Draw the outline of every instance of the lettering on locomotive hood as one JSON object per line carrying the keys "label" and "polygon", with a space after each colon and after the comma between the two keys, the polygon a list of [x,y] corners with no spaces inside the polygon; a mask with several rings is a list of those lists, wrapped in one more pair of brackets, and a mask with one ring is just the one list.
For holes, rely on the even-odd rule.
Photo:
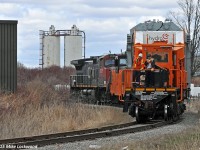
{"label": "lettering on locomotive hood", "polygon": [[168,41],[169,40],[168,36],[169,38],[169,34],[165,33],[167,34],[163,33],[162,36],[157,36],[159,35],[155,36],[152,36],[150,35],[147,37],[149,41]]}
{"label": "lettering on locomotive hood", "polygon": [[176,39],[175,40],[176,34],[177,33],[171,32],[160,32],[156,31],[158,32],[145,32],[143,33],[143,37],[144,43],[148,43],[150,44],[154,42],[155,41],[168,41],[169,44],[171,44],[175,43]]}

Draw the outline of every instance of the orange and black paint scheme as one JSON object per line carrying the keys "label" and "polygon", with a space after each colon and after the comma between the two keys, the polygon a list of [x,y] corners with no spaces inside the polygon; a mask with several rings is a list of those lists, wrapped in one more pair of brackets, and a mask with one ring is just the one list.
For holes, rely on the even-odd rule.
{"label": "orange and black paint scheme", "polygon": [[[141,123],[146,121],[150,118],[154,119],[162,117],[166,120],[172,119],[174,120],[178,119],[180,115],[184,112],[185,108],[184,101],[188,96],[189,90],[187,86],[187,73],[185,69],[185,57],[184,53],[185,45],[181,43],[175,44],[168,44],[167,41],[156,41],[151,44],[142,44],[138,43],[134,45],[134,52],[137,56],[141,52],[146,59],[148,54],[151,54],[156,64],[155,69],[149,70],[146,68],[142,69],[134,67],[134,63],[132,69],[127,69],[121,70],[117,73],[112,70],[112,79],[110,89],[111,95],[117,95],[120,101],[124,101],[124,110],[125,112],[129,111],[130,116],[136,117],[136,122]],[[152,71],[154,74],[154,84],[149,87],[145,86],[145,79],[142,79],[147,75],[146,71]],[[136,71],[140,71],[140,85],[135,80],[136,76],[134,76]]]}

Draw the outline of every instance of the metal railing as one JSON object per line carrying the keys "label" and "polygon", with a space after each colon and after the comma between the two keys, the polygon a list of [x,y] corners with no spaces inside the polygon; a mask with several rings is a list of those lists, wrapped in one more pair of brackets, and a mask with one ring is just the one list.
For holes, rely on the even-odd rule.
{"label": "metal railing", "polygon": [[[123,70],[124,76],[123,74],[124,79],[122,79],[123,83],[123,84],[127,85],[129,88],[142,87],[146,87],[146,80],[147,72],[149,72],[151,71],[147,69],[145,70],[130,69],[126,70]],[[153,75],[152,76],[154,79],[154,83],[153,81],[151,86],[148,87],[161,87],[165,86],[165,82],[168,82],[169,78],[169,73],[164,70],[156,69],[155,68],[153,72],[152,70]],[[126,86],[125,88],[127,88]]]}
{"label": "metal railing", "polygon": [[[171,87],[179,87],[182,91],[183,89],[183,88],[187,86],[186,80],[185,80],[187,76],[185,70],[171,69],[168,70],[168,71],[165,69],[154,69],[153,74],[154,81],[153,85],[149,86],[150,87],[156,88]],[[122,81],[124,86],[123,89],[126,88],[127,88],[146,87],[146,73],[151,70],[148,70],[129,69],[121,71],[123,75],[122,77]],[[177,78],[177,80],[180,80],[175,82],[171,76],[169,75],[173,73],[174,72],[178,72],[175,74],[178,74],[179,72],[180,78],[181,79]],[[178,82],[179,84],[179,85],[177,84]]]}
{"label": "metal railing", "polygon": [[73,87],[82,87],[80,86],[84,87],[83,86],[87,87],[91,87],[92,85],[92,81],[90,76],[88,75],[71,75],[70,78],[70,86]]}

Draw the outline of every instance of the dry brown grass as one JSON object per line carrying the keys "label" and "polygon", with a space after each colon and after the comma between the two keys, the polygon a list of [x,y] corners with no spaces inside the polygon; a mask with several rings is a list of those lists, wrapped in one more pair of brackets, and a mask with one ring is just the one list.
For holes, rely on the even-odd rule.
{"label": "dry brown grass", "polygon": [[18,91],[14,94],[8,94],[0,93],[0,139],[19,137],[46,134],[76,130],[104,126],[104,125],[115,124],[119,123],[128,122],[132,119],[127,114],[123,114],[121,109],[117,108],[106,107],[86,105],[74,103],[73,100],[69,99],[69,91],[56,91],[52,88],[54,84],[61,84],[69,82],[69,75],[74,72],[69,68],[64,69],[57,67],[53,67],[42,71],[38,69],[32,69],[20,68],[18,71]]}
{"label": "dry brown grass", "polygon": [[76,130],[103,126],[105,125],[121,123],[127,121],[124,116],[119,109],[115,109],[107,107],[102,107],[98,106],[96,107],[87,105],[77,104],[71,104],[67,106],[55,104],[52,104],[51,106],[36,107],[36,106],[32,107],[31,105],[27,106],[23,112],[18,110],[12,113],[8,113],[1,116],[0,125],[0,130],[2,131],[0,137],[1,139],[17,137],[36,135],[61,132],[67,131]]}
{"label": "dry brown grass", "polygon": [[186,105],[187,109],[186,111],[192,112],[195,113],[200,113],[200,100],[191,100],[191,102],[190,103]]}
{"label": "dry brown grass", "polygon": [[193,77],[192,79],[192,83],[196,86],[200,86],[200,77]]}

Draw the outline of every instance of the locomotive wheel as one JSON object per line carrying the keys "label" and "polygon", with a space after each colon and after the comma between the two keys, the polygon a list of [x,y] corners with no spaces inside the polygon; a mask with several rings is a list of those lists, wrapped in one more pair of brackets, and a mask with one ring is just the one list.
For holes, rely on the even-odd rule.
{"label": "locomotive wheel", "polygon": [[145,123],[148,119],[148,117],[144,115],[141,114],[141,111],[137,105],[135,109],[136,122],[139,123]]}
{"label": "locomotive wheel", "polygon": [[129,110],[128,111],[130,116],[135,117],[135,107],[132,103],[129,107]]}

